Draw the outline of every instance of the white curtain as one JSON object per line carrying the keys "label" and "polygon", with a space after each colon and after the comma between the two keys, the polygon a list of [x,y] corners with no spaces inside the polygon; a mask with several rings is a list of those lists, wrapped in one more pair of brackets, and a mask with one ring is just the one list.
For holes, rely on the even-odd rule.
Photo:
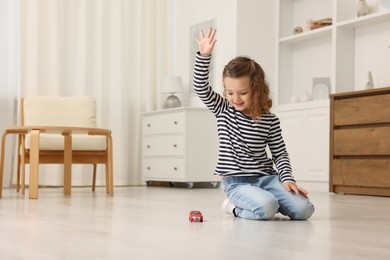
{"label": "white curtain", "polygon": [[[171,1],[167,0],[20,0],[20,96],[39,95],[91,95],[96,98],[98,107],[98,127],[111,129],[113,133],[114,149],[114,185],[134,185],[142,183],[140,160],[140,113],[160,107],[159,84],[163,76],[170,73],[170,27]],[[63,185],[63,174],[52,174],[50,166],[40,167],[40,185]],[[91,167],[73,167],[72,185],[91,185],[91,175],[80,172],[91,171]],[[98,174],[97,184],[105,184],[104,174]],[[105,171],[102,167],[99,172]]]}
{"label": "white curtain", "polygon": [[[5,129],[16,124],[16,114],[17,100],[19,85],[19,4],[19,0],[0,0],[0,130],[1,135]],[[8,152],[5,156],[5,161],[3,181],[3,187],[10,187],[12,182],[12,166],[15,161],[15,137],[7,137],[6,149]]]}

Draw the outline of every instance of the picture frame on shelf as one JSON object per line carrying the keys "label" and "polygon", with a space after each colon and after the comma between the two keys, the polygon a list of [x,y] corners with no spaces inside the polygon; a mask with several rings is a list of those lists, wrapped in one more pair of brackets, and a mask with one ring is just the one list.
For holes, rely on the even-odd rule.
{"label": "picture frame on shelf", "polygon": [[330,90],[330,78],[328,77],[316,77],[312,79],[314,80],[313,81],[312,98],[315,102],[315,100],[320,100],[327,99],[329,98]]}
{"label": "picture frame on shelf", "polygon": [[381,0],[380,2],[383,7],[389,9],[390,9],[390,0]]}
{"label": "picture frame on shelf", "polygon": [[[190,56],[189,60],[190,62],[189,67],[190,71],[189,76],[189,81],[190,91],[189,91],[191,95],[196,95],[192,86],[193,74],[195,60],[196,54],[198,51],[198,44],[196,40],[197,36],[198,38],[202,29],[205,35],[207,33],[209,28],[215,28],[215,19],[211,19],[191,26],[190,29]],[[209,78],[209,82],[212,86],[214,85],[213,78],[213,71],[214,59],[212,59],[210,65]]]}

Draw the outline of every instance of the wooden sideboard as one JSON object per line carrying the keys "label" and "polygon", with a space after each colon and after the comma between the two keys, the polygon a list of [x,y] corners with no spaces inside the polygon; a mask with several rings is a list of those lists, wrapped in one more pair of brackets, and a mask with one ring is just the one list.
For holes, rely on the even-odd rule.
{"label": "wooden sideboard", "polygon": [[330,192],[341,193],[386,196],[390,196],[390,87],[336,94],[330,94]]}

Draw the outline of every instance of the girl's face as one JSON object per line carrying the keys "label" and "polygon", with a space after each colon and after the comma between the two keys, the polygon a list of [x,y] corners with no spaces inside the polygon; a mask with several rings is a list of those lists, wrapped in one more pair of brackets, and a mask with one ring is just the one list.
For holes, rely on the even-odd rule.
{"label": "girl's face", "polygon": [[235,78],[225,77],[224,82],[226,97],[230,104],[237,110],[242,112],[247,115],[250,115],[249,107],[250,107],[252,95],[252,90],[250,86],[250,81],[249,77],[245,77]]}

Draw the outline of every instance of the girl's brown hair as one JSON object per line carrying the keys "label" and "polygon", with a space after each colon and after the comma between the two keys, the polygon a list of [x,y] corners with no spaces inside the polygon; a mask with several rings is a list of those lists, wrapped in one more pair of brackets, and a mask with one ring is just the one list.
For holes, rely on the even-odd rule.
{"label": "girl's brown hair", "polygon": [[[232,60],[224,67],[223,74],[223,80],[227,77],[234,78],[249,77],[251,90],[252,90],[252,96],[251,103],[249,107],[250,114],[253,119],[257,119],[263,114],[270,113],[270,109],[272,106],[272,101],[269,96],[270,92],[269,84],[265,79],[265,74],[263,70],[260,65],[253,60],[247,57],[240,56]],[[224,95],[226,98],[226,87],[224,91]]]}

